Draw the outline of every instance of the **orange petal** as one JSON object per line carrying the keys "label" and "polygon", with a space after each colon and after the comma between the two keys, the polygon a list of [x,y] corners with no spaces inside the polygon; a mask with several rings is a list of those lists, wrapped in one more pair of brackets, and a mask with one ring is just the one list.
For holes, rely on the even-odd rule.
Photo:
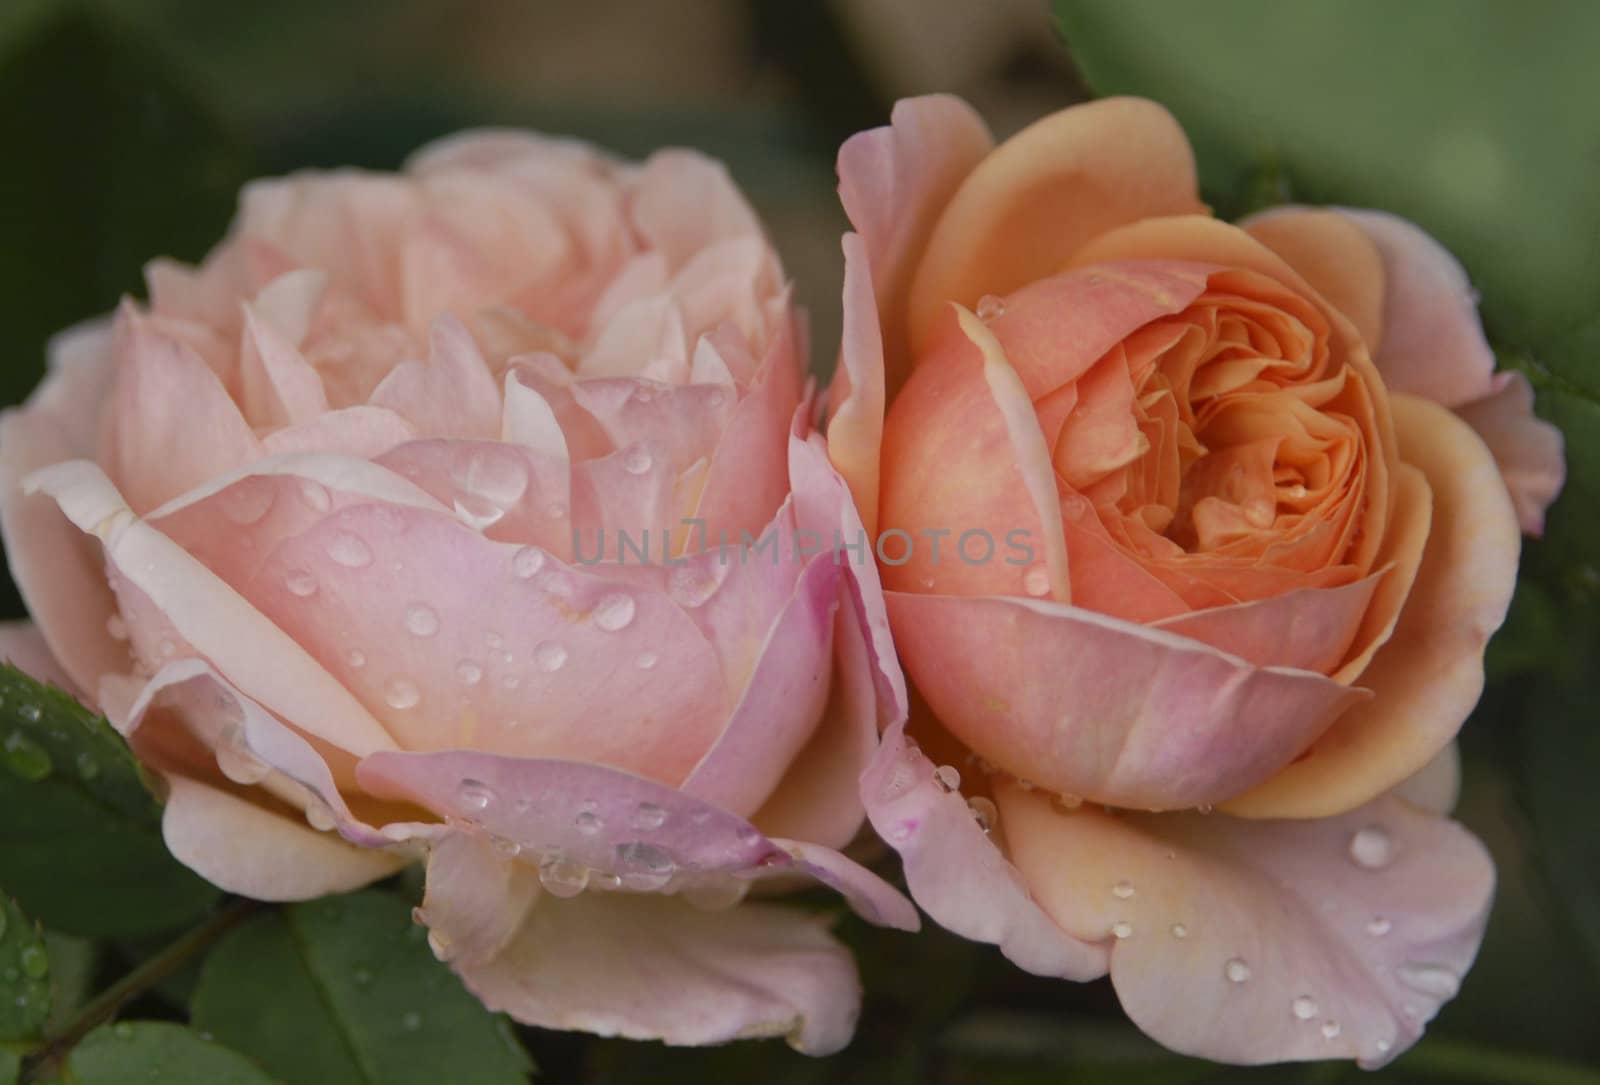
{"label": "orange petal", "polygon": [[1284,259],[1354,325],[1372,351],[1383,342],[1384,263],[1376,246],[1354,222],[1340,212],[1292,206],[1272,209],[1239,222],[1241,227]]}

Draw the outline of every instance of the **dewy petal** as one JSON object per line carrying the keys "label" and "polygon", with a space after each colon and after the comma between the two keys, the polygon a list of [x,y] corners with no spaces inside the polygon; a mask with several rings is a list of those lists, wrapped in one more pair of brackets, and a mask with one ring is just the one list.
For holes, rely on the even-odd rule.
{"label": "dewy petal", "polygon": [[[991,136],[979,115],[961,99],[948,95],[930,95],[897,101],[889,125],[857,133],[842,144],[837,159],[840,201],[862,241],[859,269],[867,280],[857,288],[876,296],[875,326],[881,327],[888,376],[875,378],[896,390],[910,369],[911,357],[906,339],[906,303],[913,273],[932,227],[961,182],[993,147]],[[846,320],[850,321],[852,287],[847,278]],[[865,313],[860,314],[859,334],[865,335]],[[847,251],[847,277],[852,267]],[[870,528],[871,514],[863,516]]]}
{"label": "dewy petal", "polygon": [[861,779],[861,795],[875,831],[901,855],[908,887],[918,904],[941,926],[964,937],[995,945],[1018,966],[1034,974],[1086,981],[1105,974],[1107,955],[1103,947],[1078,940],[1057,926],[1035,903],[1020,876],[991,838],[981,829],[960,793],[946,791],[936,780],[934,765],[906,738],[903,720],[887,729],[872,763]]}
{"label": "dewy petal", "polygon": [[914,278],[908,302],[908,338],[914,352],[920,348],[940,306],[951,301],[974,308],[984,294],[1005,295],[1028,283],[1061,271],[1077,248],[1105,231],[1146,217],[1202,213],[1192,152],[1177,122],[1158,104],[1140,99],[1112,98],[1067,108],[1033,124],[1004,143],[972,170],[951,198],[930,235]]}
{"label": "dewy petal", "polygon": [[510,862],[488,839],[476,834],[454,830],[432,844],[427,860],[424,902],[414,915],[417,921],[427,926],[437,955],[458,967],[481,964],[497,956],[517,934],[540,892],[538,872],[530,863]]}
{"label": "dewy petal", "polygon": [[430,358],[428,362],[405,361],[394,367],[372,392],[368,403],[391,409],[410,421],[423,436],[498,438],[501,431],[502,402],[499,389],[470,333],[455,317],[446,315],[434,320],[430,337]]}
{"label": "dewy petal", "polygon": [[1380,571],[1360,580],[1334,588],[1304,588],[1263,599],[1235,605],[1205,609],[1150,623],[1152,627],[1192,638],[1264,667],[1286,667],[1330,675],[1346,658],[1378,586],[1387,573]]}
{"label": "dewy petal", "polygon": [[116,602],[105,576],[105,563],[96,542],[79,531],[48,496],[24,492],[24,480],[40,469],[71,458],[73,451],[66,434],[50,415],[31,408],[0,414],[0,529],[10,573],[52,654],[79,689],[92,698],[101,675],[128,669],[128,648],[110,635],[107,622],[116,612]]}
{"label": "dewy petal", "polygon": [[1421,468],[1433,491],[1434,520],[1414,586],[1401,611],[1394,635],[1382,646],[1359,680],[1374,693],[1371,700],[1350,709],[1300,759],[1266,782],[1227,804],[1228,811],[1249,817],[1325,817],[1356,807],[1419,770],[1453,738],[1483,690],[1483,646],[1503,620],[1514,588],[1520,538],[1514,510],[1489,451],[1468,426],[1449,411],[1417,396],[1395,395],[1392,403],[1402,460]]}
{"label": "dewy petal", "polygon": [[1561,491],[1565,478],[1564,439],[1561,429],[1533,415],[1533,393],[1527,379],[1521,372],[1502,373],[1498,388],[1489,395],[1458,408],[1456,413],[1477,431],[1492,453],[1513,500],[1523,532],[1537,537],[1543,533],[1545,511]]}
{"label": "dewy petal", "polygon": [[849,1041],[859,1009],[860,989],[850,952],[826,932],[826,919],[775,906],[747,904],[727,911],[700,911],[678,899],[607,893],[568,901],[545,895],[530,910],[522,928],[499,956],[484,964],[460,968],[462,979],[488,1008],[536,1026],[679,1044],[712,1044],[759,1036],[783,1036],[798,1050],[819,1056],[837,1051]]}
{"label": "dewy petal", "polygon": [[889,608],[902,658],[916,686],[948,729],[979,755],[1006,772],[1057,792],[1139,809],[1174,809],[1219,802],[1271,776],[1298,756],[1341,713],[1365,694],[1311,672],[1259,666],[1188,638],[1070,606],[1018,598],[933,596],[890,592]]}
{"label": "dewy petal", "polygon": [[841,352],[828,396],[832,408],[827,430],[829,454],[834,467],[848,483],[869,535],[876,538],[881,450],[886,404],[883,333],[873,293],[867,246],[858,234],[845,234],[842,245],[845,260]]}
{"label": "dewy petal", "polygon": [[1089,805],[1062,812],[1043,794],[1005,785],[995,792],[1010,855],[1040,905],[1071,935],[1109,948],[1111,978],[1127,1013],[1145,1032],[1175,1051],[1234,1064],[1354,1057],[1368,1069],[1383,1065],[1413,1044],[1443,1003],[1453,997],[1480,944],[1493,891],[1494,868],[1483,846],[1457,824],[1388,795],[1338,817],[1300,821],[1256,821],[1193,813],[1154,815],[1102,812]]}
{"label": "dewy petal", "polygon": [[1384,288],[1385,280],[1384,262],[1375,243],[1353,220],[1337,211],[1296,206],[1275,207],[1242,220],[1238,225],[1279,255],[1354,324],[1371,351],[1376,352],[1383,339]]}
{"label": "dewy petal", "polygon": [[1358,209],[1338,209],[1371,238],[1382,256],[1385,273],[1383,340],[1372,345],[1373,356],[1391,391],[1426,397],[1447,407],[1456,407],[1490,393],[1495,357],[1483,334],[1477,311],[1477,296],[1459,262],[1445,248],[1415,224],[1387,212]]}
{"label": "dewy petal", "polygon": [[269,433],[262,440],[263,451],[270,456],[324,453],[361,459],[375,459],[397,446],[418,437],[415,428],[400,415],[387,409],[368,405],[359,405],[325,412],[302,424],[289,426]]}

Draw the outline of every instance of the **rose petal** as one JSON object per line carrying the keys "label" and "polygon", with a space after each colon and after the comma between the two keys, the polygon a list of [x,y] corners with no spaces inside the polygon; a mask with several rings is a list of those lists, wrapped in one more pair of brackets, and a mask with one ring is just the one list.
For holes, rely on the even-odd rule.
{"label": "rose petal", "polygon": [[35,625],[27,621],[0,622],[0,659],[38,681],[50,684],[71,693],[76,686],[57,661]]}
{"label": "rose petal", "polygon": [[1374,698],[1349,710],[1300,760],[1226,806],[1229,812],[1248,817],[1326,817],[1365,802],[1422,768],[1455,734],[1476,703],[1483,686],[1483,646],[1503,620],[1514,588],[1520,538],[1513,508],[1489,451],[1462,420],[1428,400],[1397,394],[1392,403],[1402,459],[1422,469],[1432,489],[1434,518],[1416,581],[1402,610],[1394,633],[1360,677]]}
{"label": "rose petal", "polygon": [[842,245],[845,259],[842,338],[839,362],[828,394],[832,409],[827,432],[829,455],[834,466],[849,484],[867,531],[875,538],[878,509],[880,459],[886,400],[883,339],[872,285],[866,245],[858,234],[845,234]]}
{"label": "rose petal", "polygon": [[1329,302],[1352,322],[1373,353],[1384,341],[1384,297],[1385,275],[1383,258],[1373,240],[1353,220],[1337,211],[1295,206],[1274,207],[1240,221],[1238,225],[1282,257]]}
{"label": "rose petal", "polygon": [[502,407],[499,389],[469,332],[455,317],[446,315],[433,322],[430,338],[430,357],[427,363],[408,361],[397,364],[369,395],[370,405],[385,407],[406,418],[423,436],[496,438],[500,435]]}
{"label": "rose petal", "polygon": [[510,862],[489,840],[471,833],[453,831],[432,845],[427,860],[424,902],[415,913],[416,921],[428,926],[435,954],[459,968],[489,961],[502,952],[519,931],[540,892],[537,870],[527,863]]}
{"label": "rose petal", "polygon": [[1367,1068],[1382,1066],[1416,1041],[1424,1025],[1454,993],[1481,940],[1493,891],[1494,868],[1482,845],[1457,825],[1389,796],[1335,818],[1304,821],[1247,821],[1220,815],[1102,813],[1089,806],[1062,813],[1046,797],[1007,785],[996,792],[1010,855],[1041,906],[1072,935],[1109,947],[1111,979],[1130,1018],[1163,1045],[1186,1054],[1238,1064],[1353,1057]]}
{"label": "rose petal", "polygon": [[1188,638],[1061,604],[1015,598],[931,596],[890,592],[889,608],[902,658],[915,683],[941,721],[976,753],[1013,775],[1054,791],[1140,809],[1174,809],[1222,801],[1284,768],[1346,708],[1364,699],[1365,694],[1308,671],[1259,667]]}
{"label": "rose petal", "polygon": [[798,1050],[817,1055],[833,1053],[849,1042],[859,1008],[860,989],[850,953],[825,931],[825,920],[787,909],[749,904],[727,911],[700,911],[678,900],[604,893],[579,900],[540,899],[503,953],[489,963],[460,969],[465,984],[489,1008],[531,1025],[679,1044],[710,1044],[757,1036],[783,1036]]}
{"label": "rose petal", "polygon": [[721,240],[761,234],[759,221],[721,163],[695,152],[675,149],[653,153],[636,178],[631,205],[631,218],[648,248],[662,252],[668,262],[668,270],[674,273],[699,251]]}
{"label": "rose petal", "polygon": [[326,412],[307,422],[272,431],[262,439],[263,451],[268,455],[296,455],[322,453],[374,460],[396,446],[416,438],[416,430],[400,415],[381,407],[359,405]]}
{"label": "rose petal", "polygon": [[1140,99],[1112,98],[1064,109],[1026,128],[983,159],[963,181],[940,216],[923,251],[908,301],[908,339],[919,354],[939,307],[950,300],[971,308],[986,294],[1002,295],[1060,271],[1079,246],[1112,228],[1149,217],[1201,212],[1192,152],[1178,124],[1161,106]]}
{"label": "rose petal", "polygon": [[1559,428],[1534,416],[1532,389],[1522,372],[1502,373],[1498,388],[1488,396],[1457,408],[1457,414],[1477,431],[1492,453],[1513,499],[1523,533],[1535,536],[1543,535],[1544,513],[1560,492],[1565,479],[1564,438]]}
{"label": "rose petal", "polygon": [[1203,642],[1262,667],[1281,667],[1331,674],[1347,656],[1378,585],[1388,573],[1380,572],[1338,588],[1307,588],[1252,602],[1197,611],[1152,623],[1153,627]]}

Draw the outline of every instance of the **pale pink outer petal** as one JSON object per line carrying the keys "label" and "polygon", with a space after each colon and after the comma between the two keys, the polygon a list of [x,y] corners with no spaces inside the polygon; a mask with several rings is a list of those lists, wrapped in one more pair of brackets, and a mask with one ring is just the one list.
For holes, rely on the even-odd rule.
{"label": "pale pink outer petal", "polygon": [[1386,275],[1383,320],[1383,342],[1373,346],[1372,355],[1391,391],[1426,397],[1453,409],[1491,392],[1495,360],[1477,315],[1477,295],[1460,263],[1442,245],[1416,225],[1396,215],[1374,210],[1339,208],[1340,212],[1356,223],[1380,250]]}
{"label": "pale pink outer petal", "polygon": [[946,791],[935,779],[935,767],[906,737],[902,720],[887,729],[871,765],[860,781],[861,795],[875,831],[900,853],[909,890],[920,907],[941,926],[964,937],[997,945],[1007,958],[1033,974],[1087,981],[1106,974],[1107,949],[1072,937],[1039,908],[1019,874],[992,839],[982,831],[961,794]]}
{"label": "pale pink outer petal", "polygon": [[1401,460],[1422,470],[1433,493],[1433,521],[1416,579],[1393,632],[1359,678],[1374,696],[1350,709],[1298,760],[1252,790],[1229,798],[1224,808],[1242,817],[1325,817],[1359,806],[1418,771],[1451,741],[1482,694],[1484,645],[1504,620],[1515,585],[1520,536],[1514,510],[1488,449],[1465,423],[1448,410],[1425,398],[1395,393],[1391,401]]}
{"label": "pale pink outer petal", "polygon": [[499,389],[469,331],[455,317],[446,315],[433,322],[430,338],[430,358],[428,362],[407,361],[395,366],[371,393],[369,404],[390,409],[405,418],[424,436],[435,437],[498,438],[501,429],[502,403]]}
{"label": "pale pink outer petal", "polygon": [[406,860],[385,852],[356,848],[329,834],[319,833],[280,814],[214,786],[175,773],[166,775],[169,792],[162,819],[163,835],[169,849],[180,862],[224,890],[261,901],[298,901],[354,890],[394,873]]}
{"label": "pale pink outer petal", "polygon": [[110,635],[107,622],[116,612],[116,602],[105,576],[105,563],[95,540],[79,531],[47,495],[24,493],[24,481],[35,471],[72,458],[75,452],[66,432],[51,416],[32,407],[0,413],[0,531],[10,572],[41,635],[76,687],[93,697],[101,675],[128,669],[128,649]]}
{"label": "pale pink outer petal", "polygon": [[889,608],[902,658],[915,683],[945,726],[979,755],[1013,775],[1052,790],[1115,805],[1144,809],[1175,809],[1220,802],[1289,765],[1343,711],[1365,699],[1365,693],[1312,672],[1255,665],[1192,639],[1062,604],[1017,598],[932,596],[890,592]]}
{"label": "pale pink outer petal", "polygon": [[1533,392],[1526,377],[1520,372],[1501,373],[1497,389],[1485,397],[1458,407],[1456,413],[1474,428],[1488,446],[1511,494],[1523,533],[1535,536],[1543,535],[1545,511],[1560,492],[1565,481],[1564,438],[1561,429],[1533,415]]}
{"label": "pale pink outer petal", "polygon": [[668,271],[675,273],[700,251],[719,241],[746,236],[761,236],[760,222],[722,164],[694,151],[671,149],[655,152],[635,177],[629,208],[633,224],[649,248],[662,252],[668,263]]}
{"label": "pale pink outer petal", "polygon": [[1303,588],[1260,600],[1190,612],[1151,623],[1151,627],[1192,638],[1262,666],[1288,667],[1330,675],[1344,661],[1353,644],[1361,622],[1378,587],[1389,570],[1384,570],[1335,588]]}
{"label": "pale pink outer petal", "polygon": [[36,680],[53,685],[65,691],[72,692],[76,686],[57,661],[35,625],[27,621],[0,622],[0,660],[10,664]]}
{"label": "pale pink outer petal", "polygon": [[268,455],[281,455],[323,453],[369,459],[375,459],[397,446],[417,438],[416,429],[397,413],[366,404],[325,412],[312,420],[273,431],[262,438],[263,451]]}
{"label": "pale pink outer petal", "polygon": [[1223,815],[1103,813],[1089,805],[1064,813],[1045,795],[1004,784],[995,792],[1011,858],[1044,909],[1071,934],[1109,949],[1111,979],[1129,1016],[1152,1037],[1176,1051],[1234,1064],[1352,1057],[1368,1068],[1381,1066],[1413,1044],[1444,1002],[1453,997],[1480,944],[1494,888],[1494,868],[1483,846],[1457,824],[1388,796],[1337,817],[1305,821],[1249,821]]}
{"label": "pale pink outer petal", "polygon": [[850,1040],[859,1010],[861,991],[850,952],[826,932],[826,919],[778,907],[748,904],[726,911],[700,911],[677,899],[606,893],[566,901],[545,895],[530,910],[523,926],[501,954],[485,964],[460,968],[465,985],[490,1009],[537,1026],[687,1045],[712,1044],[759,1036],[784,1036],[795,1049],[819,1056],[837,1051]]}
{"label": "pale pink outer petal", "polygon": [[490,840],[476,834],[452,831],[432,844],[427,858],[425,898],[413,917],[428,928],[435,955],[459,968],[480,964],[497,956],[517,934],[540,893],[538,872],[531,864],[507,861]]}
{"label": "pale pink outer petal", "polygon": [[874,873],[816,844],[768,838],[742,817],[656,782],[595,764],[532,758],[515,758],[469,751],[446,751],[432,754],[384,752],[361,760],[357,775],[362,788],[376,797],[414,802],[468,831],[517,844],[532,862],[554,853],[599,875],[614,876],[625,891],[673,893],[681,887],[731,877],[744,879],[808,875],[840,891],[865,920],[914,930],[917,918],[903,897]]}
{"label": "pale pink outer petal", "polygon": [[1453,811],[1459,798],[1461,786],[1461,760],[1458,742],[1452,741],[1436,756],[1413,775],[1396,786],[1391,794],[1424,809],[1446,815]]}
{"label": "pale pink outer petal", "polygon": [[[906,343],[906,305],[912,277],[935,222],[960,184],[994,146],[983,120],[967,103],[951,95],[930,95],[897,101],[889,125],[857,133],[840,146],[837,162],[840,201],[863,242],[859,272],[868,279],[856,289],[870,288],[876,299],[877,316],[872,325],[881,327],[888,376],[867,378],[885,384],[892,392],[903,381],[912,361]],[[852,380],[864,358],[854,359],[845,356]],[[860,311],[857,335],[867,335],[866,313]],[[847,281],[846,320],[850,321],[852,285]],[[836,389],[835,401],[842,404],[846,395]],[[858,342],[874,351],[866,338]],[[862,517],[871,526],[872,514]]]}

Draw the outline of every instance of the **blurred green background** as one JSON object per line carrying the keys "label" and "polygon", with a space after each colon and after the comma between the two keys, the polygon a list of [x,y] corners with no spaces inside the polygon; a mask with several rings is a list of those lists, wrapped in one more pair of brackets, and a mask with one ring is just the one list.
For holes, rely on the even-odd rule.
{"label": "blurred green background", "polygon": [[[0,0],[0,397],[17,403],[39,377],[47,336],[140,290],[140,265],[154,255],[197,259],[225,228],[239,184],[253,175],[344,163],[391,169],[424,141],[470,125],[516,125],[570,133],[636,156],[662,144],[692,144],[725,159],[764,217],[812,318],[814,366],[829,369],[838,332],[839,236],[846,225],[833,191],[833,150],[850,132],[884,122],[895,97],[938,90],[966,95],[1001,134],[1092,93],[1145,93],[1174,108],[1196,141],[1208,200],[1227,215],[1288,198],[1379,206],[1413,217],[1455,248],[1482,290],[1485,320],[1503,360],[1534,379],[1541,411],[1567,428],[1572,478],[1543,541],[1529,544],[1513,619],[1492,646],[1490,691],[1462,735],[1467,780],[1460,816],[1495,852],[1501,888],[1480,962],[1416,1051],[1375,1076],[1337,1064],[1241,1071],[1174,1058],[1145,1040],[1122,1018],[1108,985],[1042,982],[1014,970],[996,952],[931,931],[916,939],[840,923],[860,957],[868,996],[858,1041],[841,1057],[806,1061],[774,1042],[698,1052],[518,1029],[547,1081],[1008,1082],[1379,1081],[1600,1082],[1600,837],[1595,784],[1600,778],[1600,535],[1600,115],[1600,4],[1485,0],[1213,0],[1203,5],[1140,0],[833,0],[587,0],[581,3],[414,0],[295,0],[233,5],[204,0]],[[139,958],[140,947],[59,944],[83,960],[77,1000]],[[136,1004],[142,1016],[181,1019],[189,990],[181,984]],[[22,612],[7,583],[6,614]]]}

